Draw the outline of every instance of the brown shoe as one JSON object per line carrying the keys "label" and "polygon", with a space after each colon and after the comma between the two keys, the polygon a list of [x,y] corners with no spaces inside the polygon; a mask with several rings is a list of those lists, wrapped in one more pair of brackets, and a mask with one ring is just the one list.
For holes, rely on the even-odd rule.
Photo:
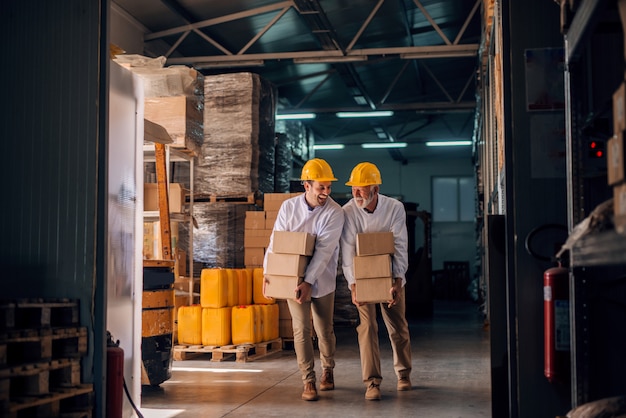
{"label": "brown shoe", "polygon": [[302,399],[308,401],[316,401],[318,400],[318,396],[316,388],[314,382],[308,382],[304,384],[304,389],[302,393]]}
{"label": "brown shoe", "polygon": [[411,382],[409,377],[400,377],[398,381],[397,386],[397,390],[400,391],[410,391],[412,388]]}
{"label": "brown shoe", "polygon": [[333,390],[334,388],[334,383],[333,370],[331,369],[324,369],[323,372],[320,382],[320,390],[323,391]]}
{"label": "brown shoe", "polygon": [[367,388],[365,395],[365,399],[368,400],[379,400],[381,399],[381,395],[379,387],[379,384],[377,384],[373,382],[371,382]]}

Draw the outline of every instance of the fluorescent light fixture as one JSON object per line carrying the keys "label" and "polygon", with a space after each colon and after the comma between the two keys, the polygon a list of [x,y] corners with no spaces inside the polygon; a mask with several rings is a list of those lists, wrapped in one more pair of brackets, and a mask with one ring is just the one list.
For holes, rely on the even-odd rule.
{"label": "fluorescent light fixture", "polygon": [[317,144],[313,146],[314,150],[340,150],[345,148],[345,144]]}
{"label": "fluorescent light fixture", "polygon": [[435,51],[431,52],[413,53],[408,53],[400,54],[400,59],[418,59],[441,58],[452,58],[471,57],[475,57],[479,53],[475,50],[466,50],[468,51],[450,52],[439,52]]}
{"label": "fluorescent light fixture", "polygon": [[354,55],[352,56],[329,56],[311,57],[307,57],[293,58],[293,62],[296,64],[306,64],[329,63],[354,62],[365,61],[369,58],[365,55]]}
{"label": "fluorescent light fixture", "polygon": [[315,119],[317,114],[313,113],[294,113],[292,114],[277,114],[276,116],[276,120],[294,120],[311,119]]}
{"label": "fluorescent light fixture", "polygon": [[472,142],[468,140],[466,141],[430,141],[426,142],[426,146],[436,147],[437,146],[468,146],[472,144]]}
{"label": "fluorescent light fixture", "polygon": [[255,67],[264,66],[264,60],[226,60],[222,61],[202,62],[194,64],[194,68],[201,69],[219,68],[242,67]]}
{"label": "fluorescent light fixture", "polygon": [[336,116],[340,118],[352,118],[373,117],[386,117],[393,116],[394,112],[392,111],[366,111],[362,112],[336,112]]}
{"label": "fluorescent light fixture", "polygon": [[366,149],[385,148],[403,148],[407,147],[408,144],[404,142],[389,142],[385,143],[365,143],[361,144],[361,147]]}

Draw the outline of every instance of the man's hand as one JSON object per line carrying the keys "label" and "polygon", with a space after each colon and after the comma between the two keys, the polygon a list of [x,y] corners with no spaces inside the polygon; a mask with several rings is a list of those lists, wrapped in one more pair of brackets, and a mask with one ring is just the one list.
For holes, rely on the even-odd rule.
{"label": "man's hand", "polygon": [[269,299],[273,299],[273,298],[266,296],[266,287],[269,282],[265,276],[264,277],[262,289],[262,293],[265,298]]}
{"label": "man's hand", "polygon": [[311,297],[312,289],[312,285],[304,281],[298,285],[294,291],[295,295],[295,299],[299,304],[310,301]]}
{"label": "man's hand", "polygon": [[361,306],[365,303],[358,302],[356,298],[356,284],[352,284],[350,287],[351,293],[352,303],[357,306]]}
{"label": "man's hand", "polygon": [[393,284],[389,291],[390,293],[391,298],[388,302],[388,308],[390,308],[396,305],[398,301],[400,293],[402,289],[402,279],[400,278],[394,278],[393,280]]}

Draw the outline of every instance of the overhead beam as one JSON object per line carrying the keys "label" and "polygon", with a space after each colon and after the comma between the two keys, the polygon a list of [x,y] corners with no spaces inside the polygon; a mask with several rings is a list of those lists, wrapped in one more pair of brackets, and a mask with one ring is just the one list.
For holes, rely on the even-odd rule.
{"label": "overhead beam", "polygon": [[369,48],[353,50],[346,54],[338,50],[300,51],[230,55],[216,55],[181,57],[172,57],[167,59],[167,65],[187,64],[192,65],[200,63],[217,62],[240,61],[243,59],[256,60],[287,60],[296,58],[317,58],[321,59],[328,58],[336,58],[339,60],[343,57],[348,60],[352,57],[389,56],[396,56],[402,59],[421,59],[444,58],[477,57],[480,44],[464,44],[462,45],[420,46],[406,47],[374,48]]}
{"label": "overhead beam", "polygon": [[[419,113],[450,113],[455,112],[464,113],[473,112],[476,107],[476,102],[472,101],[467,101],[463,102],[430,102],[391,104],[387,104],[377,107],[377,111],[384,111],[388,110],[397,111],[415,111]],[[341,107],[311,108],[285,109],[280,111],[281,114],[300,113],[314,113],[318,114],[342,112],[360,112],[364,111],[364,107],[355,106],[353,107]]]}

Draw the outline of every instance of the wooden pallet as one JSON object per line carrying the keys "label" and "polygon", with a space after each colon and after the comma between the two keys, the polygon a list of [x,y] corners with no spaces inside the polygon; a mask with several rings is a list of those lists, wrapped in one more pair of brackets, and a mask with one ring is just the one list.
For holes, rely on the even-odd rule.
{"label": "wooden pallet", "polygon": [[19,299],[0,301],[0,418],[6,417],[13,418],[48,416],[53,417],[91,418],[94,404],[93,384],[81,384],[81,371],[80,358],[87,353],[88,341],[87,327],[80,327],[79,306],[78,300],[64,299]]}
{"label": "wooden pallet", "polygon": [[84,326],[74,328],[57,328],[21,330],[13,330],[8,333],[3,341],[0,341],[0,348],[5,347],[0,352],[6,355],[0,355],[0,366],[5,365],[11,366],[19,364],[37,362],[42,360],[57,359],[68,357],[74,358],[85,355],[87,351],[87,330]]}
{"label": "wooden pallet", "polygon": [[211,355],[211,361],[217,362],[234,359],[237,362],[249,362],[273,354],[282,350],[282,339],[280,338],[274,340],[253,344],[232,345],[220,346],[186,345],[180,345],[174,346],[174,360],[185,361],[204,355]]}
{"label": "wooden pallet", "polygon": [[194,195],[194,202],[224,203],[255,204],[255,193],[250,193],[245,195],[237,194],[230,195],[228,194],[224,194],[220,195],[216,194],[198,194]]}
{"label": "wooden pallet", "polygon": [[295,349],[294,344],[294,339],[292,338],[284,338],[283,336],[282,341],[282,349],[285,350],[293,350]]}
{"label": "wooden pallet", "polygon": [[4,331],[14,329],[29,329],[49,327],[60,327],[77,326],[79,323],[79,305],[77,300],[63,299],[44,300],[40,299],[20,299],[20,300],[0,302],[0,330]]}
{"label": "wooden pallet", "polygon": [[76,387],[68,388],[60,388],[44,395],[36,396],[22,396],[12,399],[7,410],[0,411],[0,417],[14,418],[42,416],[64,416],[80,418],[91,418],[93,407],[93,386],[90,384],[83,384]]}

